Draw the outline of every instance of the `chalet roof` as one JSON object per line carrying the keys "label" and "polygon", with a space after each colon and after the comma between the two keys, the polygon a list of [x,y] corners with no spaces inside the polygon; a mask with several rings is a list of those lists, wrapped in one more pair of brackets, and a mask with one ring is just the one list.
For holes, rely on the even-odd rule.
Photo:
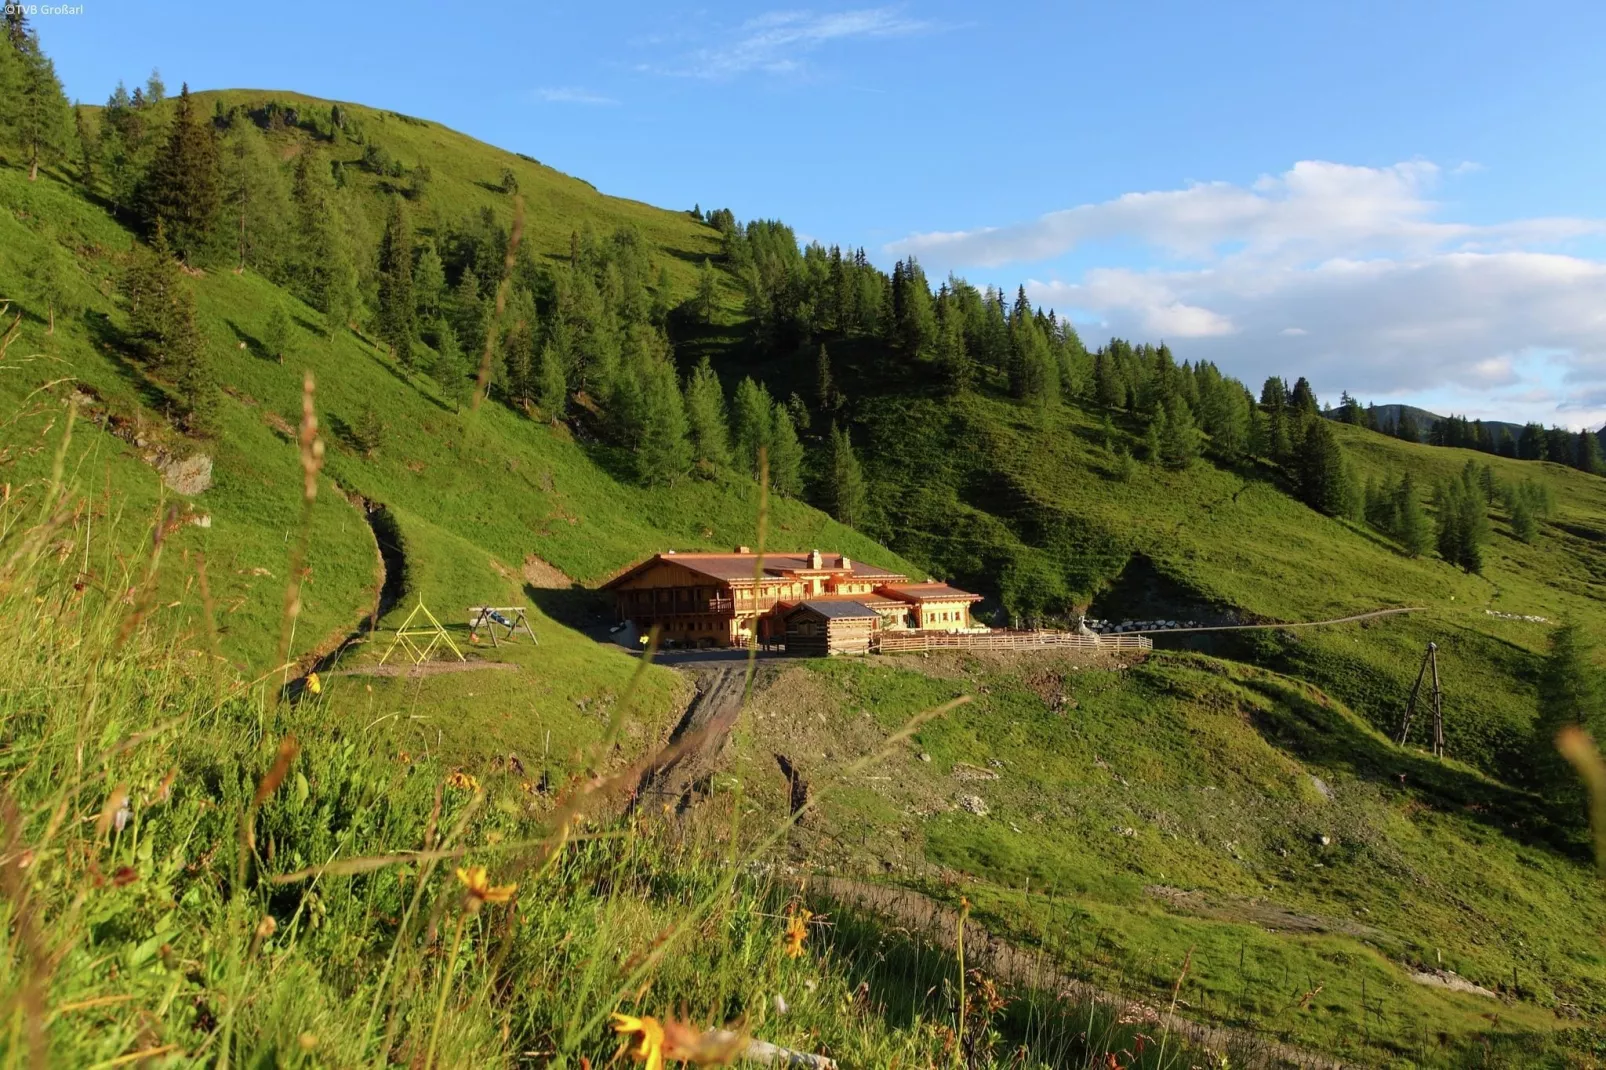
{"label": "chalet roof", "polygon": [[858,601],[813,599],[801,603],[787,615],[788,617],[800,612],[807,612],[830,619],[847,620],[874,619],[878,616],[874,610]]}
{"label": "chalet roof", "polygon": [[838,593],[823,593],[794,598],[783,598],[777,604],[788,610],[792,607],[807,602],[853,602],[872,609],[885,610],[894,607],[903,607],[905,603],[874,593],[850,594]]}
{"label": "chalet roof", "polygon": [[964,601],[973,602],[981,600],[983,596],[962,590],[945,583],[889,584],[878,588],[878,592],[893,598],[915,603]]}
{"label": "chalet roof", "polygon": [[[658,563],[674,563],[723,583],[736,583],[753,580],[757,555],[750,553],[683,553],[671,552],[656,555],[630,568],[602,585],[603,589],[608,589]],[[843,573],[841,554],[822,555],[821,569],[815,570],[810,568],[810,555],[806,553],[765,553],[762,563],[764,576],[774,578],[793,572]],[[905,580],[905,575],[850,559],[847,570],[853,577],[881,583]]]}

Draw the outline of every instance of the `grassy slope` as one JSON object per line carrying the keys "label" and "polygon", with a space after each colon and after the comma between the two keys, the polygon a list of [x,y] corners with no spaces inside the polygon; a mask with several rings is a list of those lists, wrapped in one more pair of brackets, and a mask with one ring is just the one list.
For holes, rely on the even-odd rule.
{"label": "grassy slope", "polygon": [[[194,552],[205,552],[225,655],[259,672],[270,662],[278,633],[290,532],[298,526],[300,474],[292,431],[299,418],[302,369],[313,371],[329,453],[314,519],[309,579],[294,649],[322,648],[350,632],[375,602],[377,561],[368,525],[341,493],[390,506],[408,555],[407,596],[385,623],[394,626],[420,597],[454,627],[468,604],[538,603],[532,615],[542,650],[476,656],[518,658],[540,680],[562,673],[563,686],[522,688],[517,703],[482,673],[373,685],[380,715],[426,706],[449,729],[437,741],[459,756],[544,748],[595,729],[596,718],[576,723],[576,697],[621,692],[633,663],[548,618],[521,573],[526,558],[535,554],[577,582],[592,584],[646,554],[673,547],[715,548],[754,542],[758,499],[751,481],[729,478],[645,490],[617,476],[628,461],[493,404],[455,413],[427,377],[406,377],[374,346],[348,331],[328,340],[313,328],[320,316],[259,276],[219,270],[194,279],[204,328],[226,393],[217,439],[200,447],[214,456],[214,487],[177,507],[210,517],[210,528],[181,524],[164,545],[164,604],[195,619]],[[123,354],[115,293],[119,256],[134,239],[104,211],[50,173],[30,185],[20,171],[3,169],[0,180],[0,289],[20,297],[24,329],[0,378],[0,410],[17,414],[3,432],[5,480],[19,485],[48,474],[68,386],[35,394],[41,384],[70,377],[88,387],[98,419],[132,427],[183,455],[191,450],[158,416],[163,389]],[[586,184],[441,128],[355,108],[376,140],[409,166],[427,162],[435,175],[416,217],[454,220],[488,205],[509,223],[512,201],[489,187],[505,165],[516,170],[527,206],[525,239],[541,255],[566,256],[570,230],[590,224],[603,234],[622,224],[638,227],[687,291],[714,233],[684,215],[600,195]],[[110,489],[110,509],[124,512],[125,553],[140,553],[159,500],[175,500],[131,444],[103,430],[80,426],[68,462],[85,486]],[[840,548],[856,557],[908,568],[897,556],[797,502],[777,501],[770,510],[770,546]],[[27,287],[27,268],[53,240],[77,268],[68,273],[82,316],[63,317],[49,338]],[[351,425],[369,402],[382,413],[387,432],[375,457],[362,457],[327,430]],[[281,365],[262,356],[259,339],[275,305],[291,310],[294,358]],[[643,681],[643,708],[655,723],[668,714],[681,690],[672,674],[655,670]],[[375,179],[352,166],[347,170],[369,217],[380,219],[384,204]],[[541,728],[503,718],[529,710]],[[279,141],[285,155],[296,151],[300,134]],[[228,93],[232,102],[260,101],[259,93]],[[360,150],[345,144],[336,155],[355,159]]]}
{"label": "grassy slope", "polygon": [[[1384,748],[1375,728],[1391,729],[1424,642],[1441,642],[1452,753],[1488,770],[1510,756],[1532,711],[1531,678],[1547,629],[1485,616],[1484,607],[1596,621],[1602,484],[1562,469],[1492,460],[1503,476],[1550,480],[1561,504],[1540,545],[1525,548],[1498,530],[1484,578],[1468,577],[1435,561],[1406,561],[1376,536],[1315,515],[1277,490],[1270,474],[1199,468],[1184,478],[1142,466],[1130,483],[1116,481],[1093,414],[1069,407],[1052,416],[1046,438],[1011,405],[979,396],[945,410],[900,396],[878,400],[864,453],[878,464],[928,472],[895,542],[905,555],[984,589],[1043,582],[1091,596],[1139,552],[1187,597],[1273,619],[1308,619],[1392,604],[1428,604],[1431,614],[1378,627],[1266,639],[1247,651],[1263,664],[1315,679],[1327,693],[1190,659],[1163,662],[1111,685],[1065,738],[1057,721],[1029,739],[1013,737],[1014,722],[1046,716],[1027,684],[989,669],[983,708],[921,737],[940,779],[957,758],[995,752],[1017,766],[1052,757],[1013,802],[1006,787],[989,824],[933,816],[921,838],[925,858],[992,881],[997,897],[1029,875],[1088,896],[1084,909],[1133,948],[1169,953],[1215,926],[1304,968],[1331,954],[1363,954],[1347,936],[1283,939],[1237,923],[1176,919],[1140,891],[1153,881],[1235,897],[1267,895],[1314,913],[1347,914],[1379,880],[1403,906],[1387,915],[1385,954],[1425,957],[1430,943],[1482,980],[1533,967],[1540,995],[1573,999],[1572,986],[1597,982],[1597,903],[1576,860],[1459,814],[1462,805],[1525,806],[1468,767],[1452,766],[1450,786],[1387,796],[1394,763],[1430,779],[1433,767]],[[299,472],[284,430],[297,416],[300,366],[316,371],[326,426],[374,400],[390,427],[378,456],[366,460],[332,443],[327,475],[345,489],[391,506],[409,553],[409,587],[452,621],[462,603],[526,598],[519,566],[532,553],[586,583],[655,548],[751,543],[755,506],[749,485],[692,483],[649,492],[614,478],[619,461],[491,404],[474,415],[450,413],[424,378],[408,382],[371,346],[348,334],[329,343],[303,327],[295,360],[282,367],[252,355],[272,303],[284,302],[309,325],[317,316],[259,278],[220,272],[195,281],[216,358],[235,395],[225,403],[215,486],[192,503],[213,527],[179,527],[167,551],[206,550],[229,655],[261,668],[275,632]],[[536,612],[541,648],[512,651],[522,670],[406,681],[341,678],[330,683],[342,707],[386,726],[397,749],[440,748],[448,761],[475,766],[489,753],[552,754],[555,765],[594,734],[610,699],[622,694],[631,663]],[[428,162],[434,174],[419,226],[489,206],[506,220],[510,202],[489,186],[510,165],[530,208],[525,238],[547,257],[564,257],[572,228],[636,224],[689,292],[695,263],[716,249],[712,232],[681,215],[602,196],[585,184],[442,129],[358,109],[371,135],[405,163]],[[130,235],[49,175],[36,185],[0,170],[0,288],[15,291],[48,226],[75,251],[80,297],[93,311],[48,340],[29,318],[20,352],[50,354],[0,374],[0,396],[15,410],[35,385],[68,371],[90,384],[110,413],[139,414],[151,387],[107,350],[114,258]],[[342,632],[371,605],[374,559],[367,528],[329,484],[318,502],[312,584],[299,634],[306,645]],[[1332,783],[1373,854],[1407,860],[1397,873],[1367,854],[1343,871],[1277,876],[1275,847],[1310,852],[1294,835],[1323,812],[1301,779],[1308,769]],[[155,475],[123,441],[99,432],[79,434],[73,457],[87,486],[109,486],[135,529],[161,496]],[[1181,812],[1185,833],[1111,837],[1108,810],[1133,807],[1074,743],[1122,769],[1117,753],[1142,769],[1147,813]],[[870,688],[896,716],[947,689],[901,671],[832,666],[826,674],[845,712]],[[1452,474],[1467,456],[1339,428],[1361,469]],[[907,564],[810,510],[780,502],[772,515],[771,544],[838,546],[868,560]],[[12,483],[39,476],[50,464],[41,429],[59,421],[59,407],[38,399],[3,434]],[[1481,1007],[1406,986],[1381,963],[1376,975],[1422,1016],[1468,1033]],[[1465,925],[1442,878],[1471,871],[1489,949],[1449,940]],[[890,832],[905,820],[868,791],[838,817]],[[675,681],[652,672],[639,698],[649,731],[678,698]],[[1334,997],[1330,1023],[1294,1030],[1322,1043],[1339,1036],[1355,1004],[1347,990]],[[1197,800],[1203,786],[1230,787],[1254,819]],[[1025,830],[1049,799],[1048,834],[1002,833],[1008,821]],[[1220,823],[1250,862],[1223,864]],[[350,179],[377,194],[375,179],[350,167]],[[235,92],[231,103],[294,96]],[[1264,1008],[1244,1013],[1293,1029]],[[1346,744],[1309,750],[1314,735]],[[1544,950],[1525,959],[1513,939]],[[189,572],[171,570],[176,597]],[[1018,911],[1025,931],[1035,904]]]}
{"label": "grassy slope", "polygon": [[[1595,1014],[1606,975],[1606,905],[1582,853],[1511,835],[1505,823],[1531,804],[1465,764],[1402,754],[1352,710],[1297,679],[1194,654],[1174,652],[1118,673],[1052,655],[815,662],[794,667],[762,697],[738,734],[732,771],[765,812],[783,812],[788,796],[772,755],[784,754],[805,779],[827,781],[846,755],[870,749],[917,712],[961,693],[977,696],[972,704],[926,728],[824,806],[793,843],[800,856],[857,872],[880,869],[950,900],[968,894],[991,926],[1056,953],[1068,969],[1113,987],[1135,986],[1163,1003],[1190,948],[1195,949],[1185,998],[1195,1010],[1324,1049],[1356,1053],[1362,994],[1384,1013],[1371,1019],[1368,1058],[1416,1058],[1430,1065],[1462,1065],[1485,1035],[1522,1065],[1552,1057],[1580,1038],[1551,1035],[1577,1022],[1552,1011],[1563,1004]],[[1509,992],[1514,970],[1523,999],[1513,1004],[1442,991],[1410,980],[1406,966],[1430,970],[1439,963],[1492,989]],[[978,817],[956,805],[965,794],[982,798],[990,813]],[[1307,1008],[1298,1001],[1319,984],[1322,992]]]}

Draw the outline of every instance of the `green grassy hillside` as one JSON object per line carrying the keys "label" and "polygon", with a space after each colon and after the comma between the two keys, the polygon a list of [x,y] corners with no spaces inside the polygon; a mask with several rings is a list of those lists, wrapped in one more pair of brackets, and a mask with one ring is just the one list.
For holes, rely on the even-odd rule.
{"label": "green grassy hillside", "polygon": [[[595,582],[647,554],[674,547],[716,548],[755,543],[759,496],[752,481],[728,475],[645,489],[622,477],[629,460],[614,448],[577,443],[570,433],[493,403],[457,410],[428,376],[407,373],[359,332],[323,332],[320,314],[249,270],[193,272],[201,324],[223,391],[216,434],[199,441],[179,434],[163,415],[167,385],[152,378],[123,341],[127,310],[115,296],[126,253],[136,237],[72,184],[49,172],[34,184],[19,170],[0,168],[0,280],[22,318],[0,379],[0,407],[8,411],[4,478],[19,488],[48,474],[67,399],[76,394],[84,417],[65,463],[78,486],[98,492],[96,515],[118,520],[124,554],[145,553],[158,517],[175,510],[163,548],[161,609],[181,614],[201,633],[196,563],[204,554],[223,652],[247,671],[264,671],[275,649],[293,533],[299,526],[300,469],[295,441],[304,371],[311,371],[328,452],[313,520],[309,574],[292,654],[322,653],[355,630],[377,601],[380,563],[361,505],[384,506],[397,525],[405,556],[405,596],[381,624],[393,626],[421,599],[455,626],[469,604],[529,604],[542,652],[520,654],[539,675],[562,669],[563,688],[522,688],[523,702],[493,702],[465,676],[417,681],[405,700],[471,715],[446,717],[461,748],[496,751],[501,728],[479,722],[482,708],[562,720],[573,716],[572,696],[620,691],[631,660],[553,621],[542,609],[564,603],[546,588]],[[524,239],[540,257],[566,255],[570,233],[578,227],[634,227],[652,242],[657,261],[691,288],[691,258],[711,243],[711,231],[683,215],[602,196],[585,184],[437,127],[352,107],[398,158],[429,165],[435,175],[419,213],[492,209],[511,224],[512,199],[488,187],[504,167],[516,170],[527,207]],[[806,506],[782,498],[769,511],[770,546],[833,548],[900,568],[908,563]],[[31,266],[50,254],[64,262],[74,311],[58,318],[54,334],[28,288]],[[202,453],[212,461],[212,487],[188,497],[165,489],[155,467],[141,459],[162,449],[176,458]],[[280,365],[262,347],[266,323],[275,308],[287,310],[292,325],[291,357]],[[374,175],[351,168],[357,207],[380,218],[386,194]],[[382,415],[381,445],[369,455],[352,442],[352,429],[370,407]],[[653,672],[649,708],[667,717],[679,691],[669,674]],[[305,138],[293,131],[278,135],[282,153],[298,152]],[[527,749],[543,734],[527,727],[506,737]],[[378,702],[402,701],[398,687],[381,683]],[[248,104],[255,94],[220,94],[218,99]],[[85,579],[95,583],[106,571],[89,561]]]}
{"label": "green grassy hillside", "polygon": [[[505,816],[524,807],[536,781],[578,783],[659,743],[690,690],[681,675],[651,667],[629,692],[635,660],[573,627],[593,608],[582,589],[652,551],[757,543],[761,495],[741,466],[702,465],[672,481],[644,485],[587,383],[564,423],[491,398],[461,407],[432,375],[400,366],[374,336],[375,249],[390,205],[403,197],[416,236],[444,242],[463,224],[507,234],[522,200],[524,258],[560,272],[595,235],[633,234],[658,300],[671,310],[695,295],[704,258],[718,266],[710,316],[664,319],[681,373],[707,353],[728,383],[753,374],[778,398],[811,398],[807,472],[819,476],[830,420],[849,426],[869,476],[870,502],[855,531],[793,496],[769,497],[767,546],[828,549],[982,590],[1000,620],[1057,621],[1089,606],[1097,616],[1297,622],[1407,605],[1420,612],[1362,625],[1181,640],[1140,667],[1081,666],[1053,657],[820,663],[787,668],[737,728],[730,771],[768,817],[785,812],[777,752],[814,777],[872,749],[913,714],[960,693],[978,700],[831,797],[791,842],[800,860],[877,873],[952,901],[963,890],[995,930],[1049,950],[1067,972],[1162,1001],[1192,947],[1188,1013],[1263,1030],[1302,1044],[1396,1065],[1564,1065],[1602,1015],[1604,907],[1579,832],[1523,787],[1540,661],[1559,619],[1606,635],[1606,481],[1566,468],[1406,443],[1345,425],[1335,430],[1359,477],[1413,472],[1423,489],[1475,458],[1504,482],[1542,481],[1557,502],[1532,544],[1516,539],[1498,505],[1481,575],[1402,550],[1372,528],[1319,514],[1292,495],[1287,470],[1261,460],[1196,461],[1181,471],[1143,462],[1139,421],[1074,389],[1042,406],[1013,401],[995,368],[954,397],[936,392],[937,366],[865,331],[790,334],[762,300],[765,257],[692,216],[608,197],[580,181],[421,120],[344,104],[346,134],[320,132],[331,104],[279,91],[197,94],[199,110],[277,115],[263,135],[282,180],[314,150],[340,162],[361,307],[344,328],[252,268],[185,270],[222,395],[210,435],[183,435],[168,413],[174,388],[136,357],[119,281],[138,240],[127,221],[67,170],[0,168],[0,295],[21,318],[0,362],[0,477],[13,510],[34,509],[60,465],[73,511],[51,522],[49,595],[87,589],[177,638],[171,662],[125,664],[130,679],[174,668],[210,642],[244,679],[273,671],[287,575],[302,527],[297,429],[307,371],[328,450],[310,520],[306,586],[291,651],[305,669],[354,634],[360,641],[322,669],[322,697],[281,714],[266,694],[230,710],[229,732],[258,718],[247,745],[174,754],[198,769],[231,769],[240,803],[275,734],[294,729],[327,749],[310,791],[326,818],[282,829],[299,852],[329,852],[344,777],[375,784],[416,763],[484,778]],[[469,659],[513,667],[413,677],[361,675],[420,599],[457,630],[469,604],[528,604],[539,643],[467,650]],[[660,898],[603,897],[646,942],[687,880],[691,898],[721,894],[710,871],[636,870],[604,850],[581,876],[625,872]],[[1439,644],[1450,760],[1389,743],[1427,642]],[[767,1006],[734,965],[700,989],[689,957],[662,990],[695,993],[700,1014]],[[934,1032],[899,1050],[882,1022],[825,1024],[809,1023],[867,1062],[941,1049]],[[363,829],[364,851],[416,844],[434,819],[424,783],[411,783],[391,829]],[[525,1010],[517,1041],[596,1051],[560,1002]],[[385,572],[368,510],[397,544],[400,592],[371,636],[360,634]],[[66,713],[37,737],[15,694],[6,739],[65,754]],[[166,487],[158,467],[197,455],[211,460],[212,485],[192,494]],[[54,259],[68,296],[51,332],[36,265]],[[1410,977],[1443,964],[1496,995],[1454,993]],[[846,399],[825,411],[814,364],[823,343]],[[389,899],[358,906],[354,894],[341,925],[388,926]],[[581,897],[543,917],[555,940],[593,903]],[[266,347],[276,310],[292,324],[283,364]],[[595,749],[626,700],[625,736],[601,758]],[[777,908],[767,884],[747,898],[744,917]],[[332,935],[311,973],[349,954]],[[462,1040],[475,1058],[497,1046],[489,1032]],[[97,726],[109,743],[135,716]],[[301,1011],[263,1018],[283,1034]],[[364,968],[384,959],[365,931]],[[0,535],[32,531],[15,511]],[[362,163],[379,147],[393,167]]]}

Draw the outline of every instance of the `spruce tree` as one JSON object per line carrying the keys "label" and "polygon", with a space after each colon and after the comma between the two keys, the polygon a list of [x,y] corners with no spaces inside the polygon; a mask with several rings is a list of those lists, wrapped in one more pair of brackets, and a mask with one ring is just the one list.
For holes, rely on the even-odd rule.
{"label": "spruce tree", "polygon": [[710,467],[724,467],[730,464],[728,421],[723,388],[706,355],[688,378],[685,391],[687,413],[696,463]]}
{"label": "spruce tree", "polygon": [[552,342],[548,340],[542,347],[539,361],[537,391],[537,404],[554,426],[566,418],[568,403],[568,386],[564,362]]}
{"label": "spruce tree", "polygon": [[1577,725],[1601,740],[1606,724],[1601,674],[1593,662],[1593,649],[1585,630],[1575,622],[1568,621],[1556,629],[1551,638],[1550,651],[1541,670],[1538,689],[1538,710],[1530,743],[1531,763],[1537,785],[1560,812],[1575,820],[1582,818],[1584,793],[1577,775],[1556,750],[1556,738],[1563,729]]}
{"label": "spruce tree", "polygon": [[867,497],[867,489],[862,469],[853,450],[849,432],[833,423],[830,429],[824,477],[823,497],[829,513],[839,521],[851,527],[859,526],[864,522]]}
{"label": "spruce tree", "polygon": [[411,370],[416,310],[412,274],[412,248],[410,235],[400,197],[392,197],[378,252],[378,275],[379,335],[387,344],[392,355],[403,368]]}
{"label": "spruce tree", "polygon": [[1294,459],[1295,476],[1301,499],[1312,508],[1329,516],[1346,516],[1352,500],[1346,482],[1347,473],[1341,446],[1328,420],[1318,417],[1305,420],[1305,432],[1297,455]]}
{"label": "spruce tree", "polygon": [[1318,416],[1321,410],[1316,397],[1307,379],[1301,376],[1297,381],[1289,397],[1288,405],[1295,413],[1305,416]]}
{"label": "spruce tree", "polygon": [[179,258],[189,263],[204,255],[219,218],[222,199],[220,156],[216,139],[205,120],[197,115],[186,84],[182,88],[166,143],[158,153],[144,181],[141,197],[141,212],[147,230],[153,231],[158,219],[165,224],[170,245]]}
{"label": "spruce tree", "polygon": [[802,469],[804,454],[791,416],[783,403],[775,403],[771,420],[771,441],[769,449],[769,472],[771,489],[782,496],[796,498],[801,496],[803,489]]}
{"label": "spruce tree", "polygon": [[207,434],[214,431],[218,400],[217,382],[204,336],[200,330],[194,293],[188,285],[179,285],[175,291],[166,348],[163,357],[163,368],[173,381],[183,424],[191,434]]}
{"label": "spruce tree", "polygon": [[838,406],[839,396],[833,376],[830,359],[825,344],[819,346],[816,362],[815,383],[816,403],[821,412],[834,412]]}

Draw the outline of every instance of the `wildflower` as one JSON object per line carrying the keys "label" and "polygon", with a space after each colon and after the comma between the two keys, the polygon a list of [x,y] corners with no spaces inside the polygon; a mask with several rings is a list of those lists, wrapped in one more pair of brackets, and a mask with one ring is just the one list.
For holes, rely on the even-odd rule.
{"label": "wildflower", "polygon": [[628,1052],[634,1061],[646,1063],[646,1070],[664,1070],[664,1029],[656,1019],[649,1016],[637,1017],[614,1013],[614,1031],[627,1038],[621,1052]]}
{"label": "wildflower", "polygon": [[312,671],[306,679],[306,689],[314,695],[321,694],[321,682],[317,673]]}
{"label": "wildflower", "polygon": [[526,779],[521,782],[521,789],[524,793],[532,795],[536,793],[536,785],[533,781]]}
{"label": "wildflower", "polygon": [[409,751],[403,750],[398,752],[397,759],[399,763],[405,765],[410,764],[412,760]]}
{"label": "wildflower", "polygon": [[461,771],[453,771],[446,780],[446,786],[455,789],[473,792],[477,792],[481,786],[475,777]]}
{"label": "wildflower", "polygon": [[517,884],[493,886],[489,883],[486,868],[481,865],[456,869],[456,877],[466,888],[465,905],[470,913],[477,913],[485,903],[504,903],[510,900],[517,888]]}
{"label": "wildflower", "polygon": [[797,958],[803,954],[803,944],[808,934],[807,926],[809,921],[813,916],[812,912],[805,908],[795,909],[788,913],[788,923],[784,933],[785,939],[784,951],[788,957]]}

